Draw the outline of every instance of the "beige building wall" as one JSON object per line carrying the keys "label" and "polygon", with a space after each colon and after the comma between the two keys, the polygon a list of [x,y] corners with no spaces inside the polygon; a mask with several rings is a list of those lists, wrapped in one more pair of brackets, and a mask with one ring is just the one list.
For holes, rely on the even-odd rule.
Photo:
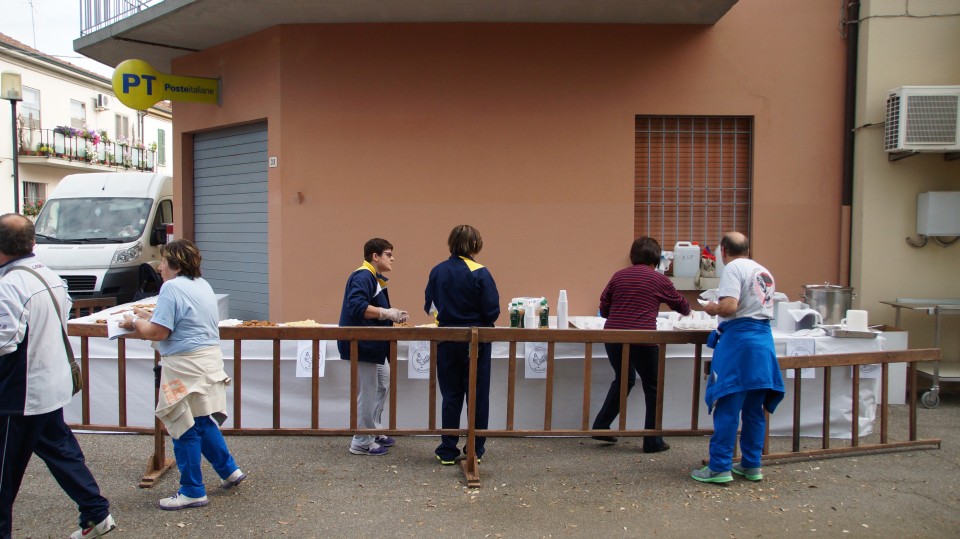
{"label": "beige building wall", "polygon": [[[860,307],[869,311],[871,323],[894,323],[894,309],[878,302],[898,298],[960,298],[960,243],[944,248],[931,241],[923,248],[911,248],[904,239],[910,236],[916,239],[917,194],[929,191],[960,191],[960,160],[944,161],[944,154],[923,154],[889,162],[883,148],[885,105],[888,90],[903,86],[926,85],[960,85],[960,0],[883,0],[862,2],[856,126],[871,125],[857,130],[856,140],[851,283],[856,289]],[[932,347],[934,319],[930,316],[905,312],[901,325],[910,331],[910,347]],[[944,323],[942,346],[947,359],[960,358],[960,317],[946,317]]]}
{"label": "beige building wall", "polygon": [[446,237],[453,226],[465,222],[480,228],[486,244],[478,260],[492,269],[504,305],[514,296],[542,295],[555,302],[560,288],[569,290],[571,316],[595,314],[601,290],[614,271],[628,264],[628,248],[633,239],[634,121],[636,115],[751,115],[755,122],[753,232],[754,255],[774,271],[780,289],[797,299],[802,284],[839,280],[844,48],[835,1],[742,0],[715,26],[468,24],[297,25],[278,27],[174,61],[175,74],[223,78],[222,107],[175,103],[178,219],[187,238],[192,232],[190,144],[193,132],[247,122],[267,120],[269,154],[279,158],[279,167],[269,169],[271,319],[278,321],[312,318],[325,322],[337,321],[346,276],[361,263],[363,242],[378,235],[392,241],[397,258],[389,287],[394,305],[412,311],[414,323],[424,323],[423,292],[430,268],[448,256]]}

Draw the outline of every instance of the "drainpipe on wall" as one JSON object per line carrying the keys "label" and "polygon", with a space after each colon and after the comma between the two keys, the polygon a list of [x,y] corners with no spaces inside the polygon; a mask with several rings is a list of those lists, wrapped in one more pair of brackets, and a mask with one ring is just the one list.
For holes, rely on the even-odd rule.
{"label": "drainpipe on wall", "polygon": [[844,114],[844,133],[841,210],[840,266],[839,271],[841,284],[849,287],[851,279],[851,261],[852,213],[854,170],[854,156],[855,136],[858,46],[859,12],[860,2],[856,0],[849,0],[845,20],[841,22],[842,26],[841,31],[846,33],[847,51]]}

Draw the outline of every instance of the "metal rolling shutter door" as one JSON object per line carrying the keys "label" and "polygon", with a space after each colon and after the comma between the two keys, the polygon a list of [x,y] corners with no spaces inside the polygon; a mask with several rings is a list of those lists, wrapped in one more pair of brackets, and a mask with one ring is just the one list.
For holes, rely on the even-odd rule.
{"label": "metal rolling shutter door", "polygon": [[258,123],[197,134],[194,138],[194,198],[195,240],[203,258],[201,271],[216,293],[229,294],[230,317],[246,320],[269,319],[268,226],[267,183],[267,123]]}

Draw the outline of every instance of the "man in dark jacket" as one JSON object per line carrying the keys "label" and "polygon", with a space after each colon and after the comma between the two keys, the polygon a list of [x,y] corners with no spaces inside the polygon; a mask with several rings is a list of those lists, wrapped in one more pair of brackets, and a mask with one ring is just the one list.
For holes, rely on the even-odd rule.
{"label": "man in dark jacket", "polygon": [[[364,263],[349,276],[346,285],[339,323],[340,326],[374,326],[391,327],[394,322],[401,323],[407,320],[408,312],[391,307],[387,290],[387,279],[383,274],[391,270],[394,259],[392,243],[380,238],[374,238],[364,244]],[[382,428],[380,420],[389,387],[390,367],[387,361],[389,353],[389,341],[358,341],[358,428],[369,429]],[[353,436],[349,450],[352,454],[377,456],[387,454],[387,448],[394,445],[395,440],[389,436],[364,434]],[[341,359],[350,360],[350,341],[338,341],[338,347]]]}

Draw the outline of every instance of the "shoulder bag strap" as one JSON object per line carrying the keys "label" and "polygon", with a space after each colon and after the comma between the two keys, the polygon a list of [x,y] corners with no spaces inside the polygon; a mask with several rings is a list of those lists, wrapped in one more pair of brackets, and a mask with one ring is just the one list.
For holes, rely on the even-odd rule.
{"label": "shoulder bag strap", "polygon": [[40,274],[29,267],[16,265],[11,267],[8,271],[22,270],[31,273],[41,281],[45,287],[52,301],[60,323],[64,345],[68,356],[68,360],[71,364],[75,363],[75,357],[67,335],[66,330],[63,324],[61,312],[57,301],[50,287]]}

